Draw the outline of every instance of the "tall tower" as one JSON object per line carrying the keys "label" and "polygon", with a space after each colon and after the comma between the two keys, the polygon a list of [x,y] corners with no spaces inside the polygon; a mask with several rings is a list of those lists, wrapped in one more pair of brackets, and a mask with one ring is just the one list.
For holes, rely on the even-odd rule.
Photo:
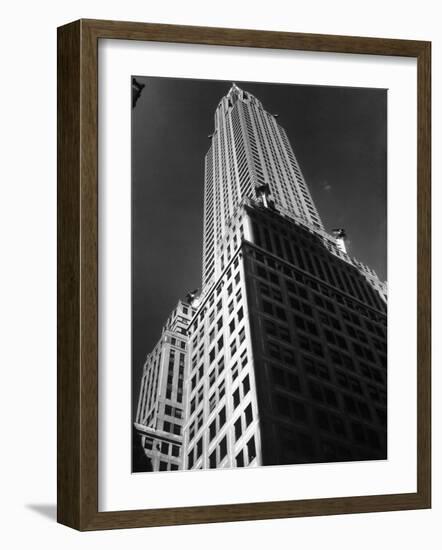
{"label": "tall tower", "polygon": [[323,229],[322,222],[316,209],[296,158],[283,127],[278,124],[277,115],[268,113],[257,98],[233,84],[226,96],[221,99],[215,112],[214,131],[210,138],[212,142],[205,159],[204,224],[203,267],[203,287],[219,275],[221,266],[217,259],[219,255],[219,248],[234,213],[241,201],[247,197],[255,200],[264,192],[268,201],[286,214],[318,229]]}

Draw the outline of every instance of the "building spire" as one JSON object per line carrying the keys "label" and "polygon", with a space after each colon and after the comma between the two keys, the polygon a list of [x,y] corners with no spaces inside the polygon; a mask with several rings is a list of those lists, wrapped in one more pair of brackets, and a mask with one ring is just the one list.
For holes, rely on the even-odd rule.
{"label": "building spire", "polygon": [[241,88],[239,88],[235,82],[232,82],[232,84],[227,94],[228,99],[229,98],[235,95],[238,96],[240,95],[242,91]]}

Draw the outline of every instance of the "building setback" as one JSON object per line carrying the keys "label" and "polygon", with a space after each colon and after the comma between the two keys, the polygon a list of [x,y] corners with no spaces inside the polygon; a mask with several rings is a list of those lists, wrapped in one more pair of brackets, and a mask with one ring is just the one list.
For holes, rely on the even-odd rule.
{"label": "building setback", "polygon": [[[179,333],[182,347],[178,350],[164,338],[172,338],[170,319],[159,344],[148,357],[144,368],[136,424],[147,456],[152,459],[152,469],[199,469],[387,458],[386,372],[386,287],[371,269],[346,254],[343,230],[330,235],[324,229],[284,130],[255,97],[234,85],[217,106],[211,146],[206,156],[203,264],[203,289],[198,299],[189,298],[188,313]],[[181,401],[162,399],[165,388],[176,383],[165,367],[173,351],[184,357]],[[170,433],[171,418],[165,414],[165,407],[181,409],[180,433]]]}

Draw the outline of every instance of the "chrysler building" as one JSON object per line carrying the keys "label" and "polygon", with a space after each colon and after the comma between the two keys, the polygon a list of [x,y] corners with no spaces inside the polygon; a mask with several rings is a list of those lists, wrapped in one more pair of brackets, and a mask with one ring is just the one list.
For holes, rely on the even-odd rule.
{"label": "chrysler building", "polygon": [[329,235],[322,224],[290,142],[275,113],[268,113],[258,99],[234,84],[216,108],[211,144],[205,159],[203,268],[201,294],[189,293],[187,303],[180,301],[154,350],[146,358],[135,426],[153,470],[221,468],[359,460],[375,460],[387,458],[387,399],[386,284],[379,280],[374,271],[346,253],[345,232],[341,227]]}

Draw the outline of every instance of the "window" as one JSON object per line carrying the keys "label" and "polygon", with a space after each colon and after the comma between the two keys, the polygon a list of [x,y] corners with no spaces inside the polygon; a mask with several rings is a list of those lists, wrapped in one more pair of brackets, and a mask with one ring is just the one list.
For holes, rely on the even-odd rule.
{"label": "window", "polygon": [[188,467],[190,470],[193,466],[194,462],[194,452],[193,454],[194,449],[192,449],[188,454]]}
{"label": "window", "polygon": [[196,449],[197,453],[196,459],[197,459],[202,455],[203,445],[203,441],[201,436],[197,443]]}
{"label": "window", "polygon": [[268,278],[267,277],[267,273],[266,269],[259,265],[256,266],[256,271],[258,275],[259,276],[264,279]]}
{"label": "window", "polygon": [[342,419],[342,418],[333,415],[330,417],[332,426],[335,433],[342,436],[346,435],[346,430],[345,425]]}
{"label": "window", "polygon": [[216,448],[211,454],[209,457],[209,468],[216,468]]}
{"label": "window", "polygon": [[243,450],[241,450],[236,457],[236,463],[237,467],[243,467],[244,465],[244,457]]}
{"label": "window", "polygon": [[317,409],[315,413],[316,420],[321,430],[329,430],[329,420],[328,416],[324,410],[320,409]]}
{"label": "window", "polygon": [[315,341],[312,341],[311,346],[312,344],[312,351],[317,355],[321,357],[323,357],[323,352],[322,347],[320,343]]}
{"label": "window", "polygon": [[234,355],[237,349],[237,345],[236,340],[235,338],[231,343],[230,346],[230,352],[231,358]]}
{"label": "window", "polygon": [[253,420],[252,407],[251,403],[250,403],[245,410],[245,414],[246,426],[248,427],[251,423]]}
{"label": "window", "polygon": [[250,390],[250,384],[249,375],[246,375],[242,382],[243,390],[243,396],[246,396],[247,394]]}
{"label": "window", "polygon": [[209,387],[211,387],[214,383],[216,379],[216,371],[215,366],[210,373],[209,376]]}
{"label": "window", "polygon": [[242,434],[242,428],[241,417],[239,417],[234,424],[235,440],[238,441]]}
{"label": "window", "polygon": [[306,418],[306,411],[304,405],[300,402],[295,400],[291,400],[292,413],[295,419],[300,421],[304,421]]}
{"label": "window", "polygon": [[219,425],[219,429],[221,429],[226,422],[226,407],[224,406],[220,411],[218,417]]}
{"label": "window", "polygon": [[221,357],[219,361],[218,362],[218,377],[223,372],[224,368],[224,357]]}
{"label": "window", "polygon": [[269,355],[274,358],[280,360],[281,358],[281,354],[280,347],[274,342],[268,342],[267,346]]}
{"label": "window", "polygon": [[276,314],[277,318],[284,321],[286,320],[286,316],[285,312],[282,308],[277,306],[278,307],[275,307]]}
{"label": "window", "polygon": [[344,395],[344,401],[347,412],[351,414],[357,414],[357,409],[355,400],[350,396],[348,395]]}
{"label": "window", "polygon": [[280,415],[288,417],[290,416],[290,403],[288,398],[279,394],[278,394],[276,398],[276,404],[278,412]]}
{"label": "window", "polygon": [[214,419],[211,423],[209,427],[209,436],[211,442],[214,438],[216,434],[216,419]]}
{"label": "window", "polygon": [[325,387],[324,388],[324,394],[326,403],[331,406],[336,407],[338,406],[337,399],[335,392],[329,388]]}
{"label": "window", "polygon": [[288,372],[285,373],[287,388],[293,391],[299,392],[301,388],[300,385],[299,377],[296,375],[292,373]]}
{"label": "window", "polygon": [[260,294],[265,296],[269,296],[271,295],[270,290],[270,288],[268,284],[262,282],[260,283],[259,284]]}
{"label": "window", "polygon": [[278,333],[276,324],[273,321],[265,319],[264,321],[265,331],[268,336],[270,336],[277,337]]}
{"label": "window", "polygon": [[220,443],[220,462],[222,461],[227,454],[227,439],[225,435],[224,437]]}
{"label": "window", "polygon": [[248,442],[247,444],[248,454],[249,463],[253,461],[253,460],[256,456],[256,453],[255,440],[253,435]]}
{"label": "window", "polygon": [[236,363],[232,366],[231,372],[232,380],[232,384],[235,381],[238,375],[238,364]]}
{"label": "window", "polygon": [[209,414],[215,409],[216,405],[217,398],[216,391],[209,397]]}
{"label": "window", "polygon": [[291,341],[290,336],[290,334],[287,328],[282,326],[279,326],[279,338],[284,341],[289,343]]}
{"label": "window", "polygon": [[235,409],[239,404],[240,402],[240,395],[238,387],[233,394],[233,403]]}
{"label": "window", "polygon": [[272,367],[272,375],[274,383],[283,387],[285,386],[285,380],[284,371],[281,369],[276,367]]}

